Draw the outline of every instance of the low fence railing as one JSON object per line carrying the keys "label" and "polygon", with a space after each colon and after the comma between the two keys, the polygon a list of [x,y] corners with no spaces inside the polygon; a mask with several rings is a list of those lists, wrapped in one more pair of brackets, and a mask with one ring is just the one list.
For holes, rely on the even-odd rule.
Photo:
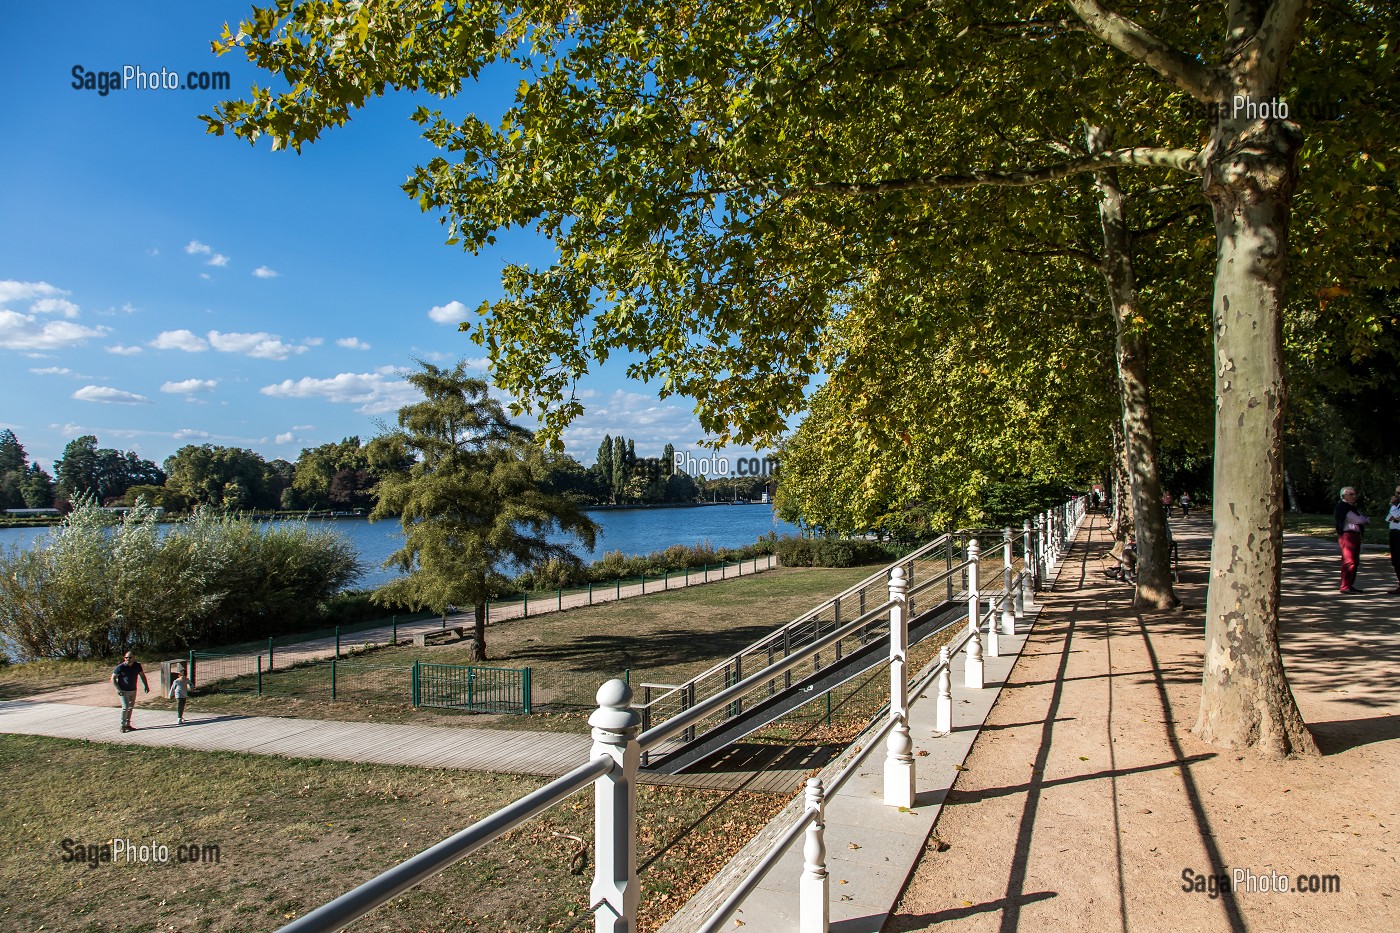
{"label": "low fence railing", "polygon": [[416,662],[413,667],[412,684],[413,706],[420,707],[450,708],[483,713],[532,713],[531,668],[516,669],[434,664]]}
{"label": "low fence railing", "polygon": [[[890,568],[885,584],[889,598],[780,659],[646,730],[627,683],[610,679],[597,692],[598,707],[589,718],[593,739],[589,760],[530,794],[281,928],[280,933],[333,933],[591,784],[594,790],[594,876],[590,892],[596,933],[634,933],[640,899],[637,854],[636,786],[643,753],[684,732],[753,691],[793,670],[888,612],[890,695],[886,719],[832,784],[835,789],[874,746],[884,745],[884,804],[913,808],[916,761],[908,723],[909,704],[936,681],[935,728],[947,734],[952,722],[951,658],[955,652],[944,648],[938,661],[911,686],[905,669],[912,600],[919,594],[947,582],[944,576],[967,571],[967,630],[954,644],[964,648],[964,688],[981,689],[984,684],[984,654],[997,654],[1001,634],[1013,634],[1037,586],[1052,572],[1083,513],[1083,499],[1075,499],[1023,526],[1029,565],[1003,581],[1001,590],[984,593],[980,586],[981,548],[975,539],[968,543],[965,559],[912,587],[903,565]],[[809,782],[803,814],[750,876],[707,922],[704,930],[718,930],[754,885],[796,838],[805,835],[799,928],[802,933],[826,933],[829,927],[829,880],[825,866],[823,799],[831,792]],[[1010,549],[1013,535],[1004,529],[1003,546]]]}
{"label": "low fence railing", "polygon": [[275,654],[225,657],[195,651],[188,662],[192,671],[214,664],[222,665],[211,689],[218,692],[303,699],[366,703],[399,704],[493,714],[531,714],[534,710],[532,670],[429,663],[417,659],[411,663],[383,664],[357,657],[308,658],[271,667],[263,662],[266,657],[275,660]]}

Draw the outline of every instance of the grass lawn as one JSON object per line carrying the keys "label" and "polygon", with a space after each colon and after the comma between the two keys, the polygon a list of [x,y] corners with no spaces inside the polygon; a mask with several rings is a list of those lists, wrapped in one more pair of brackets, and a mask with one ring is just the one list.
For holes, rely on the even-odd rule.
{"label": "grass lawn", "polygon": [[[869,575],[874,568],[783,568],[754,576],[499,623],[488,630],[489,667],[532,668],[536,714],[531,716],[470,714],[413,708],[408,697],[406,672],[414,660],[444,664],[470,664],[466,643],[425,648],[381,646],[338,666],[337,701],[330,701],[330,664],[318,663],[263,674],[263,697],[255,696],[255,676],[215,682],[197,692],[190,705],[203,712],[230,712],[347,720],[408,721],[521,729],[587,731],[586,718],[594,707],[594,694],[604,680],[629,673],[632,683],[680,683]],[[153,708],[169,707],[169,700],[151,700]]]}
{"label": "grass lawn", "polygon": [[[1335,541],[1337,537],[1333,515],[1329,513],[1304,513],[1284,512],[1283,525],[1285,531]],[[1363,535],[1363,544],[1384,546],[1388,545],[1388,525],[1384,520],[1385,508],[1375,507],[1376,515],[1371,515],[1371,522],[1365,529]]]}
{"label": "grass lawn", "polygon": [[[0,801],[0,929],[86,931],[268,931],[414,854],[545,782],[540,778],[109,745],[0,734],[0,774],[7,787]],[[484,930],[530,932],[592,928],[587,895],[592,873],[592,801],[586,790],[378,911],[354,928],[366,931]],[[783,797],[643,786],[638,801],[644,930],[655,929],[786,803]],[[168,846],[168,864],[84,864],[64,861],[63,839],[94,845],[114,837]],[[176,864],[176,845],[218,846],[218,863]],[[586,846],[590,864],[579,874],[570,871],[574,854]]]}
{"label": "grass lawn", "polygon": [[[118,660],[102,661],[37,660],[19,664],[0,664],[0,701],[8,700],[66,687],[92,683],[108,679]],[[159,667],[155,670],[158,677]]]}
{"label": "grass lawn", "polygon": [[[9,792],[0,799],[0,929],[98,931],[271,930],[545,783],[543,778],[132,747],[0,734],[0,776]],[[869,570],[788,569],[761,576],[502,624],[490,630],[493,664],[532,666],[539,691],[552,691],[552,713],[533,716],[473,716],[367,703],[206,692],[191,701],[200,712],[223,710],[347,719],[403,719],[524,728],[581,729],[600,680],[629,668],[634,682],[683,680],[869,574]],[[592,929],[587,907],[592,866],[575,875],[575,853],[591,850],[591,798],[586,790],[420,888],[373,913],[357,930],[465,930],[540,931]],[[655,930],[787,802],[783,796],[644,785],[638,794],[643,889],[642,930]],[[850,683],[748,738],[748,742],[810,746],[844,746],[888,700],[888,670],[883,663]],[[114,837],[169,846],[170,864],[84,866],[63,862],[63,839],[92,844]],[[389,648],[366,653],[356,663],[465,662],[461,645],[427,649]],[[190,865],[173,861],[180,842],[218,846],[218,863]],[[911,674],[962,630],[956,625],[910,651]],[[311,677],[317,666],[285,671],[289,679]]]}

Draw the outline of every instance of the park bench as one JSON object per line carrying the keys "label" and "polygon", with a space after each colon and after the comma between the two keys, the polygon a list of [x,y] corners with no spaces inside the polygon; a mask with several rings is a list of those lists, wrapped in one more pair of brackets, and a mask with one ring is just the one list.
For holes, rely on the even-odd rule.
{"label": "park bench", "polygon": [[432,631],[415,634],[413,638],[413,644],[417,647],[425,647],[452,643],[474,637],[465,626],[458,626],[437,631]]}
{"label": "park bench", "polygon": [[[1102,554],[1100,559],[1106,564],[1113,564],[1102,571],[1110,578],[1125,583],[1136,583],[1136,571],[1137,557],[1135,545],[1115,542],[1112,548]],[[1180,582],[1179,569],[1179,553],[1177,541],[1172,537],[1169,541],[1169,559],[1174,582]]]}

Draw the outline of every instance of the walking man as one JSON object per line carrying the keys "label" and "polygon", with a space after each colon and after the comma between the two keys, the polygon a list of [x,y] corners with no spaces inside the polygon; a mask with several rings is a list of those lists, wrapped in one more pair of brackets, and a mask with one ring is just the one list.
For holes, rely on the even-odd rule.
{"label": "walking man", "polygon": [[1354,487],[1347,486],[1341,489],[1340,498],[1334,509],[1334,517],[1342,559],[1340,589],[1343,595],[1358,594],[1365,592],[1354,586],[1358,568],[1363,528],[1370,520],[1356,509],[1357,492]]}
{"label": "walking man", "polygon": [[131,726],[131,719],[136,700],[136,684],[138,677],[144,688],[145,693],[149,694],[149,685],[141,663],[134,660],[132,653],[128,651],[124,656],[123,661],[115,667],[110,679],[121,699],[121,732],[133,731],[135,727]]}

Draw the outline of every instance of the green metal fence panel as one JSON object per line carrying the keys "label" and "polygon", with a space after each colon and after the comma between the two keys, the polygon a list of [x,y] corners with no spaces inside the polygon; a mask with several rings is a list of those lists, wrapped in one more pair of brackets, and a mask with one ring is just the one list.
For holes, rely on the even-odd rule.
{"label": "green metal fence panel", "polygon": [[531,682],[529,669],[509,669],[418,663],[418,704],[425,707],[448,708],[487,713],[530,713],[532,705],[530,693]]}

